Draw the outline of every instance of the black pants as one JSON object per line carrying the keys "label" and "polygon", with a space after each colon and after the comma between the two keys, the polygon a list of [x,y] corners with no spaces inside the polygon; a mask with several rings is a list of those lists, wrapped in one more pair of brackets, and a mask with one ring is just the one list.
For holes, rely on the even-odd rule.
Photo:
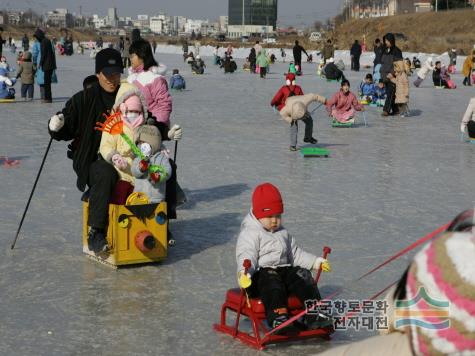
{"label": "black pants", "polygon": [[172,174],[166,182],[166,195],[165,199],[167,203],[167,213],[168,219],[176,219],[177,215],[176,216],[177,198],[177,176],[176,174],[177,170],[177,166],[171,158],[169,161],[172,169]]}
{"label": "black pants", "polygon": [[258,295],[264,304],[267,320],[271,326],[275,318],[285,312],[283,309],[287,308],[287,302],[289,294],[294,294],[303,304],[307,300],[320,300],[321,298],[318,288],[313,283],[313,279],[310,271],[299,267],[281,267],[276,269],[268,268],[261,268],[252,278],[252,284],[249,293],[254,296]]}
{"label": "black pants", "polygon": [[52,100],[51,84],[51,80],[53,72],[53,70],[45,70],[44,73],[44,100]]}
{"label": "black pants", "polygon": [[360,56],[352,56],[351,59],[351,69],[355,71],[359,71],[360,69]]}
{"label": "black pants", "polygon": [[91,164],[89,172],[89,178],[88,185],[90,189],[89,202],[88,226],[105,229],[107,227],[108,219],[108,209],[110,197],[119,178],[114,166],[101,158]]}
{"label": "black pants", "polygon": [[386,100],[383,109],[383,111],[388,113],[389,114],[393,114],[398,112],[398,108],[395,104],[395,102],[396,84],[395,84],[389,80],[385,80],[386,94]]}
{"label": "black pants", "polygon": [[469,86],[473,85],[471,83],[471,75],[470,75],[466,77],[464,77],[463,84],[463,85],[467,85]]}
{"label": "black pants", "polygon": [[261,78],[265,78],[266,76],[267,67],[261,67],[260,70],[260,76]]}
{"label": "black pants", "polygon": [[302,71],[301,60],[301,56],[300,58],[298,57],[296,58],[294,58],[294,62],[295,66],[298,66],[298,71],[300,72]]}
{"label": "black pants", "polygon": [[470,120],[467,124],[467,126],[468,136],[473,139],[475,139],[475,121]]}
{"label": "black pants", "polygon": [[21,96],[22,98],[26,98],[28,93],[28,98],[32,99],[33,97],[34,89],[34,85],[32,84],[22,84],[21,87]]}

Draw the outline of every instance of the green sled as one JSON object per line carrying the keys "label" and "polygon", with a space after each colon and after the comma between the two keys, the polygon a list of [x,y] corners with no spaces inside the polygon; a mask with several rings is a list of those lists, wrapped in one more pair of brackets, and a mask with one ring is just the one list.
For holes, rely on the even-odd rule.
{"label": "green sled", "polygon": [[300,152],[303,157],[329,157],[330,153],[330,151],[324,148],[310,147],[305,147],[300,149]]}
{"label": "green sled", "polygon": [[345,128],[353,127],[354,123],[341,123],[335,120],[333,120],[332,125],[332,127],[336,127]]}

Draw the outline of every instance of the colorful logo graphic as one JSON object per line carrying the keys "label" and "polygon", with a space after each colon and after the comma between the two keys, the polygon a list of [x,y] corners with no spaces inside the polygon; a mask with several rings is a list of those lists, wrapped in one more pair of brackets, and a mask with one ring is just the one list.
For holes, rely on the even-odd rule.
{"label": "colorful logo graphic", "polygon": [[395,305],[394,318],[395,316],[395,327],[398,328],[414,325],[425,329],[438,330],[450,328],[449,311],[450,302],[445,300],[437,300],[428,295],[424,287],[420,287],[415,297],[410,300],[396,300]]}

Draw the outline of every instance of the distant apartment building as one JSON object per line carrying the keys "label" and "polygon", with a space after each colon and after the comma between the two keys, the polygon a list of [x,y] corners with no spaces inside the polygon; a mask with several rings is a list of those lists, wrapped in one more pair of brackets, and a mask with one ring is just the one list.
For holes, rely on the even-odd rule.
{"label": "distant apartment building", "polygon": [[137,18],[137,20],[133,20],[133,26],[140,29],[149,29],[150,26],[149,15],[138,15]]}
{"label": "distant apartment building", "polygon": [[208,22],[203,20],[187,19],[187,20],[184,27],[184,32],[188,34],[201,32],[201,30],[203,23]]}
{"label": "distant apartment building", "polygon": [[431,0],[370,0],[354,2],[347,2],[347,4],[350,4],[350,17],[355,18],[366,18],[388,16],[392,16],[402,14],[421,12],[427,12],[432,10]]}
{"label": "distant apartment building", "polygon": [[19,11],[7,11],[7,16],[6,16],[8,24],[15,25],[17,25],[21,23],[21,18],[23,14],[23,12]]}
{"label": "distant apartment building", "polygon": [[108,9],[107,18],[107,25],[113,28],[118,27],[119,18],[118,17],[117,8],[113,7]]}
{"label": "distant apartment building", "polygon": [[62,8],[58,9],[56,9],[47,13],[47,22],[48,26],[69,28],[74,26],[74,19],[72,14],[67,11],[69,10]]}
{"label": "distant apartment building", "polygon": [[219,31],[225,33],[227,32],[228,24],[228,16],[227,16],[221,15],[223,16],[219,16]]}
{"label": "distant apartment building", "polygon": [[107,26],[107,19],[104,17],[100,17],[96,14],[94,14],[92,18],[92,22],[94,27],[94,29],[99,29],[103,28]]}

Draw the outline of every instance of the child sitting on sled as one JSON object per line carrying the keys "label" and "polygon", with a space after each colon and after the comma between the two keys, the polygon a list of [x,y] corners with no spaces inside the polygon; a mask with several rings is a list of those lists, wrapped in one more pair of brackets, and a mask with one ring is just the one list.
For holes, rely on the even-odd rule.
{"label": "child sitting on sled", "polygon": [[14,99],[15,97],[15,89],[11,87],[16,83],[16,79],[12,78],[12,79],[9,78],[7,70],[3,68],[0,68],[0,99]]}
{"label": "child sitting on sled", "polygon": [[[270,327],[275,328],[290,319],[287,304],[289,294],[295,294],[303,304],[307,300],[320,300],[321,298],[318,288],[314,285],[311,270],[317,270],[321,267],[324,272],[329,272],[332,268],[327,260],[304,251],[296,244],[295,240],[282,225],[282,216],[284,209],[282,198],[278,188],[268,182],[256,187],[252,196],[252,208],[241,224],[241,230],[237,240],[236,254],[239,285],[243,288],[247,288],[251,296],[259,296],[264,304],[266,317]],[[311,329],[327,326],[331,319],[327,318],[321,319],[314,315],[306,315],[305,320],[306,326]],[[245,274],[243,265],[244,260],[249,260],[252,264]],[[294,328],[290,324],[288,328]]]}
{"label": "child sitting on sled", "polygon": [[331,99],[326,101],[326,107],[329,114],[335,121],[342,123],[353,123],[354,119],[355,111],[364,111],[364,107],[360,104],[357,98],[350,90],[350,84],[348,80],[343,80],[341,83],[341,88]]}
{"label": "child sitting on sled", "polygon": [[374,102],[379,106],[384,106],[384,101],[386,98],[386,91],[383,79],[380,79],[377,86],[375,88],[375,94],[373,102]]}
{"label": "child sitting on sled", "polygon": [[170,79],[169,85],[171,89],[178,90],[182,90],[186,89],[186,83],[184,78],[179,74],[179,70],[177,69],[173,69],[173,71],[172,75]]}
{"label": "child sitting on sled", "polygon": [[161,135],[157,127],[153,125],[144,125],[136,128],[134,132],[134,142],[143,154],[143,159],[140,157],[135,157],[131,166],[131,171],[135,179],[134,192],[142,192],[147,196],[150,203],[158,203],[165,200],[166,194],[166,181],[172,176],[172,170],[168,156],[162,146],[162,140]]}
{"label": "child sitting on sled", "polygon": [[369,104],[369,103],[373,102],[376,92],[376,88],[373,81],[373,77],[371,73],[367,73],[363,82],[361,82],[360,87],[360,91],[359,93],[361,98]]}

